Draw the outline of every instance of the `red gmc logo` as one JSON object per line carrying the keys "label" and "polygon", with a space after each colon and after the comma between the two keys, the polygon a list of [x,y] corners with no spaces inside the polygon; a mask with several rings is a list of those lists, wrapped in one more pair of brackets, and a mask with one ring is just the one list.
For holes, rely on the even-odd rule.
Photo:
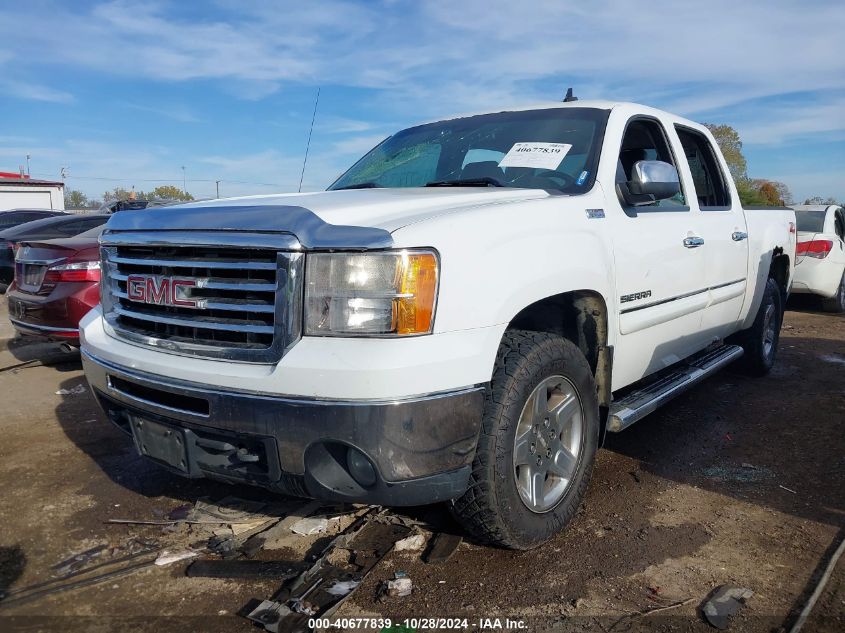
{"label": "red gmc logo", "polygon": [[197,286],[197,281],[170,277],[162,277],[139,275],[129,275],[127,281],[127,296],[129,300],[152,304],[193,308],[197,308],[197,301],[186,297],[187,291],[180,292],[179,288],[192,288]]}

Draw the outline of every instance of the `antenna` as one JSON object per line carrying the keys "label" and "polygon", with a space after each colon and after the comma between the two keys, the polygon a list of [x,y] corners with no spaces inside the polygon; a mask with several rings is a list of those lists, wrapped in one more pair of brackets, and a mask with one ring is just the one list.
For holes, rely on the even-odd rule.
{"label": "antenna", "polygon": [[573,96],[573,88],[569,87],[563,100],[563,102],[567,103],[568,102],[573,102],[578,100],[578,97]]}
{"label": "antenna", "polygon": [[316,95],[314,108],[312,116],[311,126],[309,132],[305,155],[303,163],[298,191],[301,192],[302,185],[310,147],[311,138],[313,130],[320,93],[320,89],[319,86]]}

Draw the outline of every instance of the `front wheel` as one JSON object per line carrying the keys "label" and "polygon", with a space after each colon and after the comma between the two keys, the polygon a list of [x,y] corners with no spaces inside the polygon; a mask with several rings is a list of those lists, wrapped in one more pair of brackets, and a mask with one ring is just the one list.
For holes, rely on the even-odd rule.
{"label": "front wheel", "polygon": [[831,298],[822,299],[822,306],[825,311],[836,313],[840,313],[845,312],[845,272],[838,287],[835,295]]}
{"label": "front wheel", "polygon": [[500,346],[492,379],[486,394],[481,432],[468,491],[452,503],[452,512],[472,536],[484,542],[514,549],[530,549],[541,544],[563,528],[576,513],[587,487],[598,443],[599,421],[596,386],[590,367],[580,350],[570,341],[552,334],[512,330],[506,333]]}

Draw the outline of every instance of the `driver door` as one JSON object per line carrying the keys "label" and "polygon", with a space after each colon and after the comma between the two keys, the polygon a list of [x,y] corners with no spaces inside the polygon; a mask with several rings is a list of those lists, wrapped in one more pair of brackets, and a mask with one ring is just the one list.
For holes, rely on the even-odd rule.
{"label": "driver door", "polygon": [[627,123],[619,153],[615,204],[619,205],[618,224],[613,230],[619,336],[614,364],[614,389],[629,384],[676,362],[706,346],[700,334],[703,313],[708,297],[704,283],[705,255],[698,234],[700,212],[687,204],[687,187],[681,180],[681,193],[672,198],[643,206],[629,206],[621,194],[635,163],[640,160],[659,160],[678,167],[676,156],[681,155],[671,144],[663,123],[652,117],[635,117]]}

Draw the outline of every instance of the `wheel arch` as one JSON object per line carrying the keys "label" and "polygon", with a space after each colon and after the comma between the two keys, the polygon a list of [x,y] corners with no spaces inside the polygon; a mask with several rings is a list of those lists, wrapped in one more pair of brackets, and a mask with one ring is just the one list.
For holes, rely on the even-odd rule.
{"label": "wheel arch", "polygon": [[560,335],[577,345],[587,360],[593,373],[597,387],[599,405],[604,411],[609,407],[611,399],[611,384],[613,349],[609,344],[609,324],[607,303],[603,295],[595,290],[582,289],[564,292],[540,299],[520,310],[508,324],[508,329],[515,329],[544,332]]}
{"label": "wheel arch", "polygon": [[773,252],[772,259],[769,270],[768,277],[774,279],[780,289],[782,304],[785,307],[789,292],[790,278],[790,259],[789,255],[785,253],[782,247],[776,247]]}

